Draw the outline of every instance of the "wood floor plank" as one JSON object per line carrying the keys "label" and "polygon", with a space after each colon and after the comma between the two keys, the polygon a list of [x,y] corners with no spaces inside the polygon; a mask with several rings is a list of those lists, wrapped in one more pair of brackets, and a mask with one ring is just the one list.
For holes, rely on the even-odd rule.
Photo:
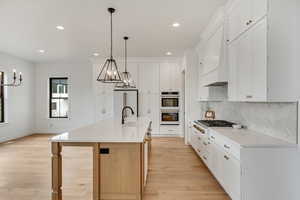
{"label": "wood floor plank", "polygon": [[[150,163],[150,169],[144,196],[143,200],[228,200],[230,199],[204,165],[189,146],[184,145],[182,138],[154,138],[152,142],[152,153]],[[5,143],[0,145],[0,200],[51,200],[51,151],[49,139],[52,135],[35,135]],[[92,148],[86,147],[64,147],[62,152],[63,160],[63,200],[91,200],[93,192],[92,189],[93,160]]]}

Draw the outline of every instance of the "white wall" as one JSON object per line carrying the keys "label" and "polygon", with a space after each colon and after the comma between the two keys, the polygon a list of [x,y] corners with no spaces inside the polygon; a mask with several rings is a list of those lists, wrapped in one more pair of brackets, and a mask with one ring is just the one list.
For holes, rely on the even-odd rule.
{"label": "white wall", "polygon": [[[77,128],[94,122],[94,98],[93,94],[92,83],[96,81],[92,75],[93,67],[90,62],[85,62],[81,63],[63,63],[41,64],[36,65],[36,105],[35,128],[36,133],[59,133]],[[49,77],[68,77],[69,89],[69,105],[70,107],[68,119],[49,119]]]}
{"label": "white wall", "polygon": [[31,134],[34,130],[34,126],[35,94],[34,88],[35,76],[35,66],[31,63],[26,61],[6,54],[0,53],[0,71],[4,71],[8,79],[9,83],[12,79],[12,70],[15,69],[19,72],[21,71],[23,73],[24,81],[22,86],[14,88],[10,87],[5,87],[6,97],[5,107],[5,111],[6,123],[0,125],[0,142],[1,142],[16,138]]}

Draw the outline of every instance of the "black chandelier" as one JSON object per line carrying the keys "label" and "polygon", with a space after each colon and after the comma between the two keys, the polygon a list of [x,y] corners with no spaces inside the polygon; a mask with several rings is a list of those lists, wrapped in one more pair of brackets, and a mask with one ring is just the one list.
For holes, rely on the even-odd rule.
{"label": "black chandelier", "polygon": [[131,75],[130,72],[127,71],[127,40],[130,38],[126,36],[123,38],[125,42],[125,70],[126,71],[122,72],[122,83],[119,84],[115,87],[122,88],[135,88],[135,85]]}
{"label": "black chandelier", "polygon": [[113,51],[112,26],[112,15],[115,11],[115,9],[113,8],[108,8],[109,14],[110,12],[111,38],[111,45],[110,54],[110,58],[107,59],[104,64],[97,79],[97,81],[99,81],[105,83],[118,83],[122,82],[122,80],[118,70],[117,64],[114,58],[113,57]]}
{"label": "black chandelier", "polygon": [[4,80],[4,73],[2,72],[0,72],[0,87],[4,86],[9,87],[17,87],[22,85],[22,83],[23,79],[22,74],[20,71],[18,79],[17,77],[17,73],[15,69],[13,69],[13,81],[10,83],[6,83],[5,85]]}

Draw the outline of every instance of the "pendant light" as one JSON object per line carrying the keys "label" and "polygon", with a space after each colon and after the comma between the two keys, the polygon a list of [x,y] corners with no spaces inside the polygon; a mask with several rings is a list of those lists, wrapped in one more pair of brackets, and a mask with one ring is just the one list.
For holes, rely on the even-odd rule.
{"label": "pendant light", "polygon": [[121,76],[120,76],[116,62],[114,58],[113,57],[113,51],[112,26],[112,15],[115,11],[115,9],[113,8],[108,8],[108,12],[110,13],[111,37],[111,39],[110,58],[107,59],[104,64],[97,79],[97,81],[99,81],[105,83],[118,83],[122,82]]}
{"label": "pendant light", "polygon": [[116,87],[121,88],[135,88],[135,85],[131,75],[130,72],[127,71],[127,40],[130,38],[126,36],[123,38],[125,42],[125,70],[122,74],[121,77],[122,75],[122,81],[124,81],[116,86]]}

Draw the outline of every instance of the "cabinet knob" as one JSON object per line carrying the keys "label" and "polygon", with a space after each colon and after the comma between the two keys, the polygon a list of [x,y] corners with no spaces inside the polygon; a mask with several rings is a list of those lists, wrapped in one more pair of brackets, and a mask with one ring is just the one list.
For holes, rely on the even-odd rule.
{"label": "cabinet knob", "polygon": [[224,148],[229,149],[230,149],[230,146],[229,146],[225,144],[224,147]]}
{"label": "cabinet knob", "polygon": [[229,160],[229,157],[225,155],[224,154],[224,158],[227,160]]}

